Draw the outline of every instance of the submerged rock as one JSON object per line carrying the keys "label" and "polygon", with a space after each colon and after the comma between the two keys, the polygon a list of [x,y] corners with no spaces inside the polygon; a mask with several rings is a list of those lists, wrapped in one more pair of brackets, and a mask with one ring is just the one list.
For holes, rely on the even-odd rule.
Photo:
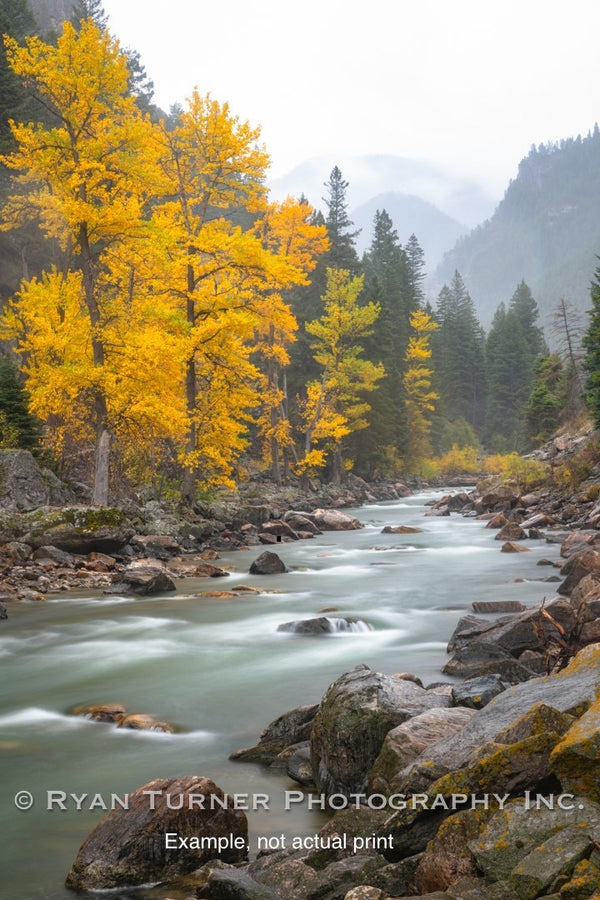
{"label": "submerged rock", "polygon": [[350,632],[354,633],[372,631],[372,626],[362,619],[353,617],[329,617],[324,616],[303,620],[299,620],[283,623],[277,627],[277,631],[303,635],[317,635]]}
{"label": "submerged rock", "polygon": [[262,575],[279,574],[288,572],[288,569],[278,555],[269,551],[265,551],[252,562],[249,573]]}
{"label": "submerged rock", "polygon": [[286,712],[270,723],[262,732],[258,744],[252,747],[234,751],[229,757],[233,760],[257,762],[270,765],[280,753],[290,746],[309,740],[318,705],[299,707]]}

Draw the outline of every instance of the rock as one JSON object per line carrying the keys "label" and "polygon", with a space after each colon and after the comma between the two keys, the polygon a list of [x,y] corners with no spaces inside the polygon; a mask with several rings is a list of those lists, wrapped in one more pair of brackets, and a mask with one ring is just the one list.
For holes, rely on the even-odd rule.
{"label": "rock", "polygon": [[239,750],[232,753],[229,758],[233,760],[257,762],[270,765],[276,756],[288,747],[309,740],[318,706],[317,705],[299,707],[286,712],[269,724],[260,735],[259,743],[255,746]]}
{"label": "rock", "polygon": [[35,550],[33,557],[36,561],[41,560],[51,560],[63,567],[67,567],[72,568],[75,563],[75,559],[71,554],[52,546],[43,546]]}
{"label": "rock", "polygon": [[552,770],[559,779],[564,790],[582,795],[599,802],[600,798],[599,764],[600,754],[600,700],[596,700],[580,719],[576,720],[553,751],[551,759]]}
{"label": "rock", "polygon": [[510,652],[497,644],[488,642],[486,635],[486,640],[473,640],[458,650],[442,670],[444,674],[465,678],[473,678],[496,674],[509,683],[517,683],[528,680],[534,673],[530,670],[516,661]]}
{"label": "rock", "polygon": [[562,713],[581,715],[596,699],[596,695],[600,688],[600,644],[595,644],[583,649],[565,669],[555,675],[535,678],[525,683],[510,687],[477,713],[461,731],[451,737],[443,739],[425,751],[404,774],[400,788],[403,792],[421,791],[445,772],[453,771],[466,765],[478,748],[497,739],[506,729],[540,702]]}
{"label": "rock", "polygon": [[[230,573],[224,569],[209,563],[199,563],[194,568],[193,573],[194,577],[208,577],[212,578],[225,577],[230,575]],[[248,587],[246,590],[250,590]]]}
{"label": "rock", "polygon": [[[225,802],[223,791],[207,778],[187,776],[175,779],[158,779],[129,794],[129,809],[117,808],[101,821],[85,840],[67,877],[66,886],[75,890],[105,890],[131,885],[169,881],[197,868],[209,859],[219,858],[232,863],[242,861],[247,856],[247,821],[244,812],[232,808],[233,800],[227,797],[227,807],[223,810],[217,801]],[[203,838],[208,846],[191,849],[166,849],[166,833],[196,836],[200,845]],[[204,796],[206,809],[200,809],[189,801],[192,794]],[[168,807],[168,797],[172,798],[172,806],[182,804],[182,808],[174,810]],[[145,791],[161,792],[150,797]],[[216,809],[210,809],[214,797]],[[220,848],[216,843],[221,838]]]}
{"label": "rock", "polygon": [[500,484],[480,497],[477,505],[482,509],[493,511],[504,511],[509,510],[518,503],[518,497],[514,488],[508,484]]}
{"label": "rock", "polygon": [[404,525],[396,526],[392,526],[388,525],[383,528],[381,534],[411,534],[422,533],[423,529],[416,527]]}
{"label": "rock", "polygon": [[288,756],[285,772],[291,779],[305,786],[314,786],[314,778],[312,769],[311,758],[310,742],[306,741],[296,745],[293,753]]}
{"label": "rock", "polygon": [[50,545],[63,551],[84,555],[94,551],[110,553],[119,551],[133,536],[134,531],[123,510],[109,507],[67,507],[62,509],[54,510],[50,509],[38,510],[23,517],[22,526],[25,530],[23,540],[35,549]]}
{"label": "rock", "polygon": [[597,535],[588,532],[574,531],[567,536],[563,541],[561,545],[560,556],[567,559],[575,554],[588,549]]}
{"label": "rock", "polygon": [[427,847],[419,862],[415,875],[415,883],[420,893],[425,894],[439,890],[445,890],[462,877],[476,874],[476,870],[474,858],[467,845],[469,841],[477,838],[483,824],[491,815],[491,810],[483,809],[459,811],[441,824],[439,830]]}
{"label": "rock", "polygon": [[289,525],[295,532],[308,532],[316,535],[321,533],[309,514],[295,511],[287,511],[283,517],[283,521]]}
{"label": "rock", "polygon": [[131,592],[141,595],[149,595],[175,591],[176,586],[166,570],[157,566],[145,565],[129,565],[120,576],[121,580],[110,588],[110,593]]}
{"label": "rock", "polygon": [[499,531],[495,538],[496,540],[509,541],[515,541],[522,540],[527,538],[527,534],[519,524],[515,522],[507,522]]}
{"label": "rock", "polygon": [[362,885],[353,888],[344,895],[344,900],[387,900],[390,895],[377,888],[366,885]]}
{"label": "rock", "polygon": [[501,552],[506,553],[513,553],[530,552],[530,548],[524,547],[523,545],[516,543],[512,541],[507,541],[501,548]]}
{"label": "rock", "polygon": [[337,509],[326,509],[318,508],[312,512],[311,517],[317,527],[324,531],[355,530],[363,527],[358,519]]}
{"label": "rock", "polygon": [[228,868],[211,868],[210,873],[205,885],[196,888],[195,898],[210,898],[210,900],[282,900],[281,895],[268,887],[255,881],[246,871],[232,867]]}
{"label": "rock", "polygon": [[75,494],[48,469],[40,467],[33,455],[27,450],[13,450],[1,449],[0,454],[0,508],[13,511],[28,511],[51,505],[58,505],[74,502]]}
{"label": "rock", "polygon": [[371,631],[372,627],[368,623],[361,619],[353,617],[322,617],[293,621],[281,624],[277,627],[277,631],[297,634],[302,635],[317,635],[348,632],[362,632]]}
{"label": "rock", "polygon": [[262,523],[259,527],[260,532],[275,536],[280,538],[285,537],[291,540],[299,540],[296,532],[288,522],[280,520],[270,520],[270,521]]}
{"label": "rock", "polygon": [[492,674],[477,678],[469,679],[453,687],[452,692],[453,702],[456,707],[465,707],[475,710],[483,708],[486,705],[498,694],[505,690],[506,686],[498,674]]}
{"label": "rock", "polygon": [[415,716],[389,731],[384,740],[381,750],[369,772],[368,781],[368,790],[369,794],[382,793],[388,796],[395,791],[395,779],[398,773],[411,764],[425,749],[443,738],[455,733],[469,722],[475,711],[470,709],[448,708],[433,708]]}
{"label": "rock", "polygon": [[[572,874],[577,864],[590,854],[596,839],[600,838],[600,824],[594,828],[588,829],[583,833],[580,825],[567,826],[555,834],[551,834],[544,842],[522,859],[510,874],[509,882],[521,900],[533,900],[553,885],[559,876]],[[596,884],[600,885],[600,880]]]}
{"label": "rock", "polygon": [[118,720],[117,727],[121,729],[129,729],[139,731],[150,731],[166,733],[174,733],[173,727],[164,722],[158,722],[151,716],[144,714],[128,714]]}
{"label": "rock", "polygon": [[8,618],[8,613],[6,607],[2,604],[0,602],[0,620],[3,620]]}
{"label": "rock", "polygon": [[509,521],[503,513],[498,513],[490,518],[485,527],[488,529],[500,529],[509,524]]}
{"label": "rock", "polygon": [[560,570],[561,575],[566,576],[564,582],[558,589],[558,593],[564,595],[569,595],[577,585],[586,575],[591,574],[600,575],[600,551],[591,549],[585,549],[570,556]]}
{"label": "rock", "polygon": [[[600,806],[577,796],[567,804],[571,809],[548,809],[528,804],[521,798],[509,801],[503,810],[496,810],[486,821],[479,835],[468,842],[467,847],[473,855],[477,868],[486,876],[495,880],[507,879],[514,884],[511,875],[528,855],[547,842],[549,838],[568,828],[565,837],[572,833],[570,829],[575,826],[580,833],[586,835],[600,823]],[[526,892],[523,897],[537,896]],[[552,864],[548,858],[545,865]]]}
{"label": "rock", "polygon": [[302,900],[309,896],[314,897],[320,886],[320,878],[317,872],[303,860],[295,859],[284,859],[273,866],[267,868],[260,876],[260,882],[275,891],[278,898],[293,900]]}
{"label": "rock", "polygon": [[27,544],[17,541],[10,541],[0,546],[0,555],[9,560],[14,564],[19,564],[27,561],[32,555],[32,547]]}
{"label": "rock", "polygon": [[451,512],[463,510],[462,509],[471,503],[471,499],[467,493],[463,491],[449,496],[447,503],[448,508]]}
{"label": "rock", "polygon": [[95,722],[112,723],[116,723],[126,715],[126,708],[120,704],[87,704],[75,707],[72,711],[72,715],[81,716]]}
{"label": "rock", "polygon": [[135,535],[131,540],[132,545],[137,549],[141,549],[145,556],[152,556],[161,559],[168,559],[175,555],[181,554],[181,545],[172,535],[160,535],[152,534],[150,535]]}
{"label": "rock", "polygon": [[491,629],[495,624],[488,620],[478,618],[472,615],[468,615],[460,618],[447,646],[447,652],[452,653],[469,643],[472,640],[480,636]]}
{"label": "rock", "polygon": [[596,599],[600,594],[600,574],[590,574],[583,577],[571,593],[570,598],[570,602],[574,609],[578,610],[583,603],[591,599]]}
{"label": "rock", "polygon": [[429,709],[448,705],[448,699],[430,693],[409,681],[391,678],[374,671],[367,666],[360,665],[343,675],[328,688],[318,708],[311,737],[312,766],[318,791],[328,794],[362,792],[366,786],[368,773],[381,749],[387,732],[408,719]]}
{"label": "rock", "polygon": [[502,601],[474,601],[472,605],[474,612],[479,614],[484,613],[492,613],[496,614],[509,613],[518,613],[526,610],[526,606],[519,601],[513,600],[506,600]]}
{"label": "rock", "polygon": [[252,562],[249,570],[250,574],[267,575],[285,573],[289,571],[278,555],[269,551],[265,551]]}
{"label": "rock", "polygon": [[544,513],[539,513],[525,519],[521,524],[521,527],[526,530],[532,528],[540,528],[549,527],[556,524],[556,520],[552,517]]}

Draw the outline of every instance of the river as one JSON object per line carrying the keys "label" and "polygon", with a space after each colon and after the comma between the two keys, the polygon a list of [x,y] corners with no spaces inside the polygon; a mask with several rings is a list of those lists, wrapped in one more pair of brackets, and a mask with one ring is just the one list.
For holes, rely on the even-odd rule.
{"label": "river", "polygon": [[[322,814],[302,809],[283,811],[283,790],[298,788],[285,777],[255,765],[229,762],[230,751],[255,743],[262,728],[286,709],[318,701],[331,681],[361,662],[385,673],[412,671],[427,683],[441,679],[446,643],[458,620],[475,600],[518,599],[529,606],[555,594],[555,586],[541,581],[556,571],[536,564],[540,558],[558,558],[558,545],[529,540],[530,553],[501,555],[495,532],[485,528],[482,522],[460,516],[424,518],[424,504],[440,492],[350,510],[365,524],[363,530],[324,534],[313,539],[276,547],[291,573],[265,577],[248,575],[249,565],[264,547],[225,555],[218,564],[233,568],[228,579],[181,581],[177,595],[136,599],[89,594],[52,595],[43,603],[10,605],[8,621],[0,622],[0,747],[2,774],[0,793],[0,900],[71,900],[75,895],[64,888],[64,879],[84,838],[106,813],[88,807],[97,793],[107,802],[112,794],[123,795],[156,778],[193,774],[211,776],[228,794],[266,792],[271,797],[270,811],[249,812],[251,847],[258,834],[310,835],[321,827]],[[121,730],[68,715],[74,705],[119,701],[131,712],[143,712],[176,725],[180,733],[173,735]],[[374,630],[312,638],[276,632],[280,623],[313,616],[328,605],[338,607],[339,614],[364,617]],[[266,593],[227,599],[198,598],[195,593],[212,588],[232,590],[237,582],[266,588]],[[71,800],[65,809],[47,809],[48,790],[89,795],[79,811]],[[418,534],[381,534],[383,525],[416,525],[424,530]],[[14,794],[26,790],[35,798],[31,810],[16,809]],[[108,896],[143,898],[150,893],[119,891]]]}

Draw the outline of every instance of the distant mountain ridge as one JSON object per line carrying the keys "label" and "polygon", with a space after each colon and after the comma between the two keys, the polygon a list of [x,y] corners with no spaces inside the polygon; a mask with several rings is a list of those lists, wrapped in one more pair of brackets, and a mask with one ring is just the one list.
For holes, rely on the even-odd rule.
{"label": "distant mountain ridge", "polygon": [[598,263],[600,248],[600,131],[597,126],[586,138],[570,138],[557,144],[535,146],[520,164],[517,177],[510,183],[502,200],[491,218],[462,238],[446,256],[435,273],[435,288],[449,281],[455,270],[459,271],[475,303],[483,325],[488,326],[499,302],[508,302],[521,279],[527,282],[540,308],[542,324],[548,325],[548,317],[562,296],[571,301],[583,312],[589,308],[589,287]]}
{"label": "distant mountain ridge", "polygon": [[28,5],[41,33],[45,33],[51,30],[60,31],[60,27],[63,22],[70,19],[76,4],[74,0],[28,0]]}

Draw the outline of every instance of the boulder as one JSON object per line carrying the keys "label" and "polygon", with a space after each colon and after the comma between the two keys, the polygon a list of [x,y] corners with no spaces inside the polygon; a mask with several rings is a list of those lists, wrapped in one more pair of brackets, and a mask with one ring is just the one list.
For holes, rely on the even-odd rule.
{"label": "boulder", "polygon": [[600,803],[599,761],[600,757],[600,700],[596,700],[580,719],[576,720],[553,751],[551,759],[552,770],[559,779],[564,790],[586,796]]}
{"label": "boulder", "polygon": [[160,535],[153,534],[149,535],[136,535],[132,538],[131,542],[134,547],[142,551],[145,556],[151,556],[160,559],[168,559],[181,553],[181,545],[172,535]]}
{"label": "boulder", "polygon": [[72,715],[81,716],[92,721],[106,723],[115,723],[122,719],[126,714],[126,710],[124,706],[120,704],[86,704],[75,707],[72,711]]}
{"label": "boulder", "polygon": [[114,584],[106,591],[111,593],[132,592],[139,595],[146,595],[159,594],[176,591],[176,585],[165,569],[158,566],[146,565],[137,565],[131,564],[120,574],[120,581]]}
{"label": "boulder", "polygon": [[459,811],[442,823],[437,833],[428,845],[419,862],[415,875],[415,882],[419,892],[423,894],[446,889],[463,877],[476,874],[476,870],[474,858],[467,845],[470,840],[476,839],[484,822],[492,815],[489,809]]}
{"label": "boulder", "polygon": [[53,546],[42,546],[35,550],[32,557],[37,561],[42,560],[50,560],[63,567],[73,568],[75,560],[72,554],[68,553]]}
{"label": "boulder", "polygon": [[594,539],[597,535],[588,532],[574,531],[567,536],[563,541],[561,545],[560,556],[567,559],[573,555],[589,548],[589,545],[593,543]]}
{"label": "boulder", "polygon": [[288,756],[285,770],[288,776],[293,780],[305,786],[314,786],[314,779],[312,769],[310,743],[308,740],[299,744],[295,745],[294,751]]}
{"label": "boulder", "polygon": [[0,449],[0,507],[6,510],[17,511],[28,511],[51,505],[59,505],[72,502],[76,499],[72,490],[60,481],[52,471],[41,467],[29,451],[18,449],[12,450]]}
{"label": "boulder", "polygon": [[262,732],[258,744],[252,747],[239,750],[232,753],[230,759],[238,761],[248,761],[261,763],[269,765],[274,761],[275,757],[288,747],[309,740],[318,705],[298,707],[286,712],[270,723]]}
{"label": "boulder", "polygon": [[298,540],[298,535],[288,522],[280,520],[272,520],[262,523],[259,527],[260,534],[266,534],[274,536],[277,538],[287,538],[290,540]]}
{"label": "boulder", "polygon": [[360,529],[362,525],[359,520],[355,517],[336,509],[328,509],[318,508],[312,512],[311,517],[317,527],[323,531],[342,531]]}
{"label": "boulder", "polygon": [[499,531],[495,537],[496,540],[507,541],[519,541],[527,538],[527,534],[519,524],[515,522],[507,522]]}
{"label": "boulder", "polygon": [[450,639],[447,646],[447,652],[451,653],[463,647],[471,641],[493,628],[495,623],[485,619],[478,618],[473,615],[468,615],[460,618]]}
{"label": "boulder", "polygon": [[444,674],[464,678],[474,678],[496,674],[506,681],[513,684],[525,681],[531,678],[534,674],[531,670],[516,661],[511,653],[507,650],[495,643],[488,642],[486,633],[483,640],[473,640],[458,650],[442,670]]}
{"label": "boulder", "polygon": [[[129,794],[129,809],[117,808],[101,821],[83,843],[67,877],[66,886],[75,890],[105,890],[154,882],[170,881],[197,868],[210,859],[218,858],[231,863],[242,861],[247,855],[247,821],[244,812],[233,808],[233,800],[225,797],[222,790],[209,779],[196,776],[185,776],[177,779],[157,779]],[[166,848],[166,833],[197,837],[198,846],[193,848]],[[200,810],[189,795],[203,795],[206,808]],[[226,808],[220,807],[227,799]],[[169,807],[181,805],[178,810]],[[149,795],[147,791],[160,792]]]}
{"label": "boulder", "polygon": [[382,530],[381,534],[411,534],[422,533],[423,529],[417,527],[404,525],[397,526],[393,526],[387,525]]}
{"label": "boulder", "polygon": [[506,553],[515,553],[530,552],[530,548],[524,547],[524,546],[513,541],[506,541],[501,548],[501,552]]}
{"label": "boulder", "polygon": [[566,578],[558,589],[558,593],[564,595],[568,596],[583,578],[589,574],[600,575],[600,551],[592,549],[584,549],[570,556],[560,570],[561,575]]}
{"label": "boulder", "polygon": [[409,719],[387,733],[380,751],[368,775],[368,790],[369,794],[380,793],[387,795],[395,792],[395,779],[398,773],[411,764],[425,749],[443,738],[455,733],[465,726],[474,714],[476,710],[440,707],[430,709]]}
{"label": "boulder", "polygon": [[466,680],[452,688],[452,696],[455,707],[464,707],[475,710],[482,708],[507,687],[497,673],[476,678]]}
{"label": "boulder", "polygon": [[0,602],[0,620],[3,620],[8,618],[8,613],[6,607],[2,604]]}
{"label": "boulder", "polygon": [[297,634],[307,636],[349,632],[353,633],[371,631],[372,627],[364,620],[354,617],[330,617],[322,616],[314,618],[283,623],[277,627],[277,631]]}
{"label": "boulder", "polygon": [[283,521],[289,525],[295,532],[303,531],[312,533],[314,535],[321,533],[309,514],[296,511],[287,511],[283,517]]}
{"label": "boulder", "polygon": [[252,563],[249,570],[250,574],[268,575],[286,573],[288,569],[278,555],[269,551],[265,551],[256,558]]}
{"label": "boulder", "polygon": [[152,716],[145,714],[127,714],[120,718],[117,723],[118,729],[127,729],[139,731],[149,731],[173,734],[175,729],[170,725],[164,722],[156,721]]}
{"label": "boulder", "polygon": [[563,713],[580,716],[595,700],[600,687],[600,644],[594,644],[581,650],[567,667],[555,675],[534,678],[525,683],[509,687],[475,715],[461,731],[436,743],[425,751],[403,775],[401,789],[406,792],[421,791],[443,774],[466,765],[478,748],[501,737],[504,731],[523,715],[530,712],[535,705],[541,703]]}
{"label": "boulder", "polygon": [[328,794],[362,792],[366,788],[368,773],[380,751],[388,731],[410,718],[434,707],[449,706],[448,699],[431,693],[410,681],[382,675],[364,665],[360,665],[343,675],[328,688],[318,708],[311,736],[312,767],[318,791]]}
{"label": "boulder", "polygon": [[10,541],[0,546],[0,555],[14,564],[21,564],[31,558],[32,554],[32,547],[25,543],[17,541]]}
{"label": "boulder", "polygon": [[500,529],[507,525],[509,521],[503,513],[499,513],[492,516],[488,521],[485,527],[488,529]]}
{"label": "boulder", "polygon": [[472,605],[474,612],[478,614],[485,613],[499,614],[516,613],[526,611],[526,606],[519,601],[515,600],[501,600],[499,601],[474,601]]}
{"label": "boulder", "polygon": [[23,541],[35,549],[50,545],[63,551],[84,555],[94,551],[109,553],[120,551],[133,535],[134,531],[123,510],[109,507],[67,507],[59,510],[47,509],[28,514],[22,518]]}

